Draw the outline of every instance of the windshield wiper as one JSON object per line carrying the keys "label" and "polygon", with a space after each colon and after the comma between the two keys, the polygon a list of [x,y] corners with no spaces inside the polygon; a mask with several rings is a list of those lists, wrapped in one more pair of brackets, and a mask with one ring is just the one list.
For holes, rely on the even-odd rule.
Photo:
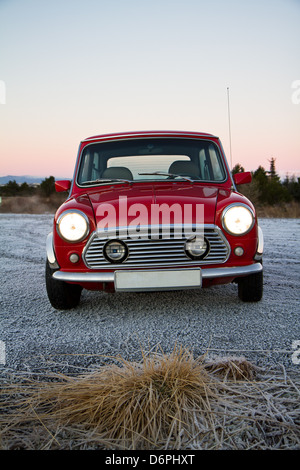
{"label": "windshield wiper", "polygon": [[156,171],[157,172],[145,173],[137,173],[140,175],[155,175],[168,176],[174,178],[178,177],[186,180],[190,182],[193,182],[193,179],[187,176],[183,176],[179,174],[176,174],[164,172]]}
{"label": "windshield wiper", "polygon": [[96,184],[114,182],[125,182],[131,184],[134,182],[132,180],[122,179],[115,178],[113,179],[100,179],[85,181],[79,184],[83,185]]}

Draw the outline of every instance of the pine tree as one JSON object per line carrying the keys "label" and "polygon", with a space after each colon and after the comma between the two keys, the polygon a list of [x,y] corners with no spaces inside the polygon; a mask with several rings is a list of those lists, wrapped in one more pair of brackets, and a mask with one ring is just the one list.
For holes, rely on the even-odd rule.
{"label": "pine tree", "polygon": [[52,176],[48,177],[50,178],[44,178],[46,179],[42,181],[40,187],[41,191],[44,196],[48,197],[53,193],[55,192],[55,178]]}
{"label": "pine tree", "polygon": [[243,166],[242,166],[238,163],[233,167],[232,172],[232,174],[235,174],[240,172],[244,172],[245,170]]}
{"label": "pine tree", "polygon": [[279,174],[278,176],[276,172],[275,163],[276,159],[273,157],[269,160],[270,164],[270,170],[268,172],[269,176],[272,181],[280,181],[280,179]]}

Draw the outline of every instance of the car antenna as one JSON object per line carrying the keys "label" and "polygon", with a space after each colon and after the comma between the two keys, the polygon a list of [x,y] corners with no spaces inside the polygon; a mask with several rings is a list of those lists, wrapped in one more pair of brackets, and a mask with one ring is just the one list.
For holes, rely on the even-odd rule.
{"label": "car antenna", "polygon": [[228,111],[228,116],[229,132],[230,150],[230,155],[231,169],[232,171],[232,154],[231,137],[231,133],[230,116],[230,112],[229,95],[229,87],[227,87],[227,93]]}

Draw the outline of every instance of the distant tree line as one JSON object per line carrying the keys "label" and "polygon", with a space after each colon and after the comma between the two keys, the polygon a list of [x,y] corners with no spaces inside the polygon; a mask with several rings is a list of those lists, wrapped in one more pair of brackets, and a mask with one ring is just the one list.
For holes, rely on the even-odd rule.
{"label": "distant tree line", "polygon": [[[282,182],[276,171],[275,164],[275,158],[270,158],[270,169],[266,170],[261,166],[258,167],[256,171],[252,172],[252,182],[247,185],[238,187],[239,191],[246,195],[254,204],[271,205],[282,203],[287,203],[293,201],[300,202],[300,178],[286,176]],[[246,170],[238,163],[232,170],[233,174]]]}
{"label": "distant tree line", "polygon": [[40,185],[34,186],[30,185],[25,182],[19,185],[15,180],[9,182],[1,187],[0,188],[0,195],[4,197],[23,196],[41,195],[42,196],[48,197],[55,192],[55,177],[51,176],[43,180]]}
{"label": "distant tree line", "polygon": [[[293,201],[300,202],[300,178],[286,176],[282,182],[276,171],[275,164],[275,159],[271,157],[270,164],[270,169],[266,170],[260,165],[256,171],[252,172],[252,183],[240,186],[239,191],[246,195],[254,204],[268,205],[272,205],[280,203],[287,203]],[[7,184],[0,187],[0,196],[12,197],[13,196],[30,196],[38,194],[45,197],[48,197],[55,192],[55,178],[51,176],[42,181],[40,185],[36,186],[28,185],[26,182],[20,185],[13,181],[9,181]],[[233,174],[244,171],[246,171],[238,162],[232,170]]]}

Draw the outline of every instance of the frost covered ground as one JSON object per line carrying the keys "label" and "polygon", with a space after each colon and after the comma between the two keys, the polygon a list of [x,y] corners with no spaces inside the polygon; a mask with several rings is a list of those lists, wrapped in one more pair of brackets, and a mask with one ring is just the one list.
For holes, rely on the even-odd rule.
{"label": "frost covered ground", "polygon": [[55,311],[48,301],[44,283],[45,245],[46,237],[52,227],[52,215],[34,215],[0,214],[0,334],[1,356],[0,370],[5,373],[12,371],[34,371],[57,370],[74,373],[98,364],[102,364],[119,355],[128,360],[141,359],[142,350],[150,351],[160,345],[164,352],[171,352],[176,344],[189,348],[196,357],[206,352],[211,356],[242,355],[259,365],[270,366],[278,363],[290,368],[300,368],[300,315],[299,299],[300,275],[300,242],[299,237],[300,219],[261,219],[260,224],[264,232],[265,244],[264,267],[264,296],[262,302],[246,304],[237,299],[237,285],[221,286],[195,291],[180,292],[111,294],[83,291],[80,306],[72,311]]}

